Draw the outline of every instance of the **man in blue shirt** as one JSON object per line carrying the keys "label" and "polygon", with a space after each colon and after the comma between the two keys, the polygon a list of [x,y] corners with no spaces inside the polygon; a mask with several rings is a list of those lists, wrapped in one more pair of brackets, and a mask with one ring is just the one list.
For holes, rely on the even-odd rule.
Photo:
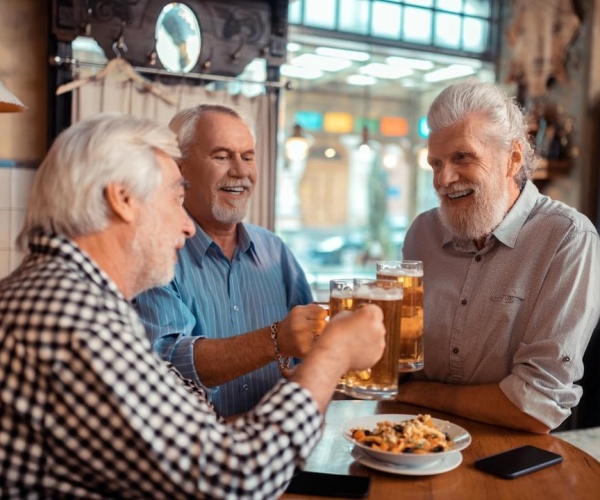
{"label": "man in blue shirt", "polygon": [[196,233],[180,251],[174,279],[169,285],[150,290],[136,298],[135,305],[144,323],[154,349],[165,359],[173,363],[183,375],[202,384],[207,388],[217,411],[225,416],[244,412],[253,407],[287,370],[290,357],[304,357],[324,327],[326,312],[312,301],[311,291],[301,267],[283,242],[270,231],[242,222],[257,178],[254,137],[249,126],[235,110],[224,106],[206,104],[183,110],[172,119],[170,127],[177,135],[183,157],[180,166],[182,174],[191,184],[184,205],[195,222]]}

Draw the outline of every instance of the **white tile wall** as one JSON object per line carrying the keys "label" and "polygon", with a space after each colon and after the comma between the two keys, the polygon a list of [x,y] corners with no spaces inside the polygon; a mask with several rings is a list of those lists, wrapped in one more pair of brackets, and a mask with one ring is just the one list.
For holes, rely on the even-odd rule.
{"label": "white tile wall", "polygon": [[0,167],[0,279],[7,275],[21,263],[24,253],[17,250],[15,240],[21,229],[23,223],[30,190],[35,173],[34,169]]}
{"label": "white tile wall", "polygon": [[9,250],[13,246],[11,243],[10,231],[11,227],[10,222],[10,217],[11,213],[9,209],[0,208],[0,250]]}
{"label": "white tile wall", "polygon": [[5,209],[10,207],[10,184],[11,168],[4,168],[0,167],[0,209]]}

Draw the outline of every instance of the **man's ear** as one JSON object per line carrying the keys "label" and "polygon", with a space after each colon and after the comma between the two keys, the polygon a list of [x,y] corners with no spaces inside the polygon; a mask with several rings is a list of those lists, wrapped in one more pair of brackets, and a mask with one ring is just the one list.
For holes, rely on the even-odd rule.
{"label": "man's ear", "polygon": [[120,219],[124,222],[130,223],[134,220],[136,210],[135,208],[136,204],[134,198],[126,187],[117,183],[110,183],[104,190],[104,195],[114,217]]}
{"label": "man's ear", "polygon": [[522,165],[523,159],[522,148],[522,144],[518,141],[514,141],[512,145],[510,156],[508,162],[507,177],[514,177],[520,169]]}

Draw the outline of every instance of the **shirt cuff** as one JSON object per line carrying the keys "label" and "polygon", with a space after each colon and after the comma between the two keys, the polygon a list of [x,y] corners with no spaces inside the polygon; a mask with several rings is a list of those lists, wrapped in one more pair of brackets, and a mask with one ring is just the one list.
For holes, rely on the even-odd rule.
{"label": "shirt cuff", "polygon": [[[558,405],[554,399],[538,390],[531,384],[518,377],[517,375],[511,374],[500,382],[500,388],[508,399],[523,412],[533,417],[551,429],[557,428],[571,413],[570,407],[562,407]],[[578,389],[575,386],[573,390]]]}

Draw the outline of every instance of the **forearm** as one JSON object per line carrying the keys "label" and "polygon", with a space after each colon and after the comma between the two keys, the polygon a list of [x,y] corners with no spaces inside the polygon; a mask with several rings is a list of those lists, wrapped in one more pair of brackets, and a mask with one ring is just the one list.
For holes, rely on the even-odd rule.
{"label": "forearm", "polygon": [[255,331],[239,335],[226,339],[200,339],[194,343],[194,363],[196,371],[203,384],[208,387],[215,387],[259,368],[274,360],[274,347],[270,335],[270,328],[266,327]]}
{"label": "forearm", "polygon": [[302,363],[296,366],[290,380],[298,383],[310,392],[321,413],[324,414],[335,390],[340,377],[347,369],[342,357],[339,356],[335,349],[313,349],[304,359]]}
{"label": "forearm", "polygon": [[542,434],[548,433],[550,429],[539,421],[523,412],[508,399],[497,384],[465,385],[457,385],[434,382],[415,381],[401,384],[397,400],[430,408],[486,423]]}

